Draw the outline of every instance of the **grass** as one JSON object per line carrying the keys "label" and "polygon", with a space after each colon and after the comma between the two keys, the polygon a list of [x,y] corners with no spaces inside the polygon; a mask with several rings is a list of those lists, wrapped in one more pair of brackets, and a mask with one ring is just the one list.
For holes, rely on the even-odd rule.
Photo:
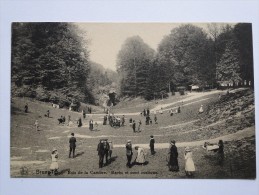
{"label": "grass", "polygon": [[[83,127],[79,128],[75,126],[71,128],[66,125],[58,125],[57,118],[62,115],[66,116],[70,115],[72,120],[82,117],[82,113],[71,112],[64,109],[58,109],[52,108],[50,104],[21,98],[13,98],[12,107],[11,130],[11,177],[48,177],[44,171],[49,171],[50,161],[50,151],[54,148],[58,148],[59,156],[60,175],[51,177],[108,177],[139,178],[186,178],[184,168],[184,157],[183,159],[184,148],[178,148],[180,171],[176,173],[168,171],[166,159],[167,155],[167,149],[156,149],[157,153],[153,156],[146,148],[148,165],[142,166],[134,166],[130,169],[126,167],[126,157],[124,148],[114,148],[113,153],[114,158],[112,163],[100,169],[98,167],[98,158],[96,149],[99,139],[103,136],[112,140],[114,144],[125,144],[128,139],[132,140],[134,144],[149,143],[149,137],[151,134],[155,135],[156,143],[168,143],[170,139],[174,139],[178,142],[187,141],[204,140],[214,136],[223,135],[220,131],[214,135],[210,135],[211,128],[206,128],[196,132],[191,130],[201,127],[197,124],[193,123],[184,124],[187,122],[201,119],[207,114],[199,115],[197,113],[201,102],[194,102],[205,97],[201,97],[186,103],[193,103],[182,107],[182,113],[171,117],[167,111],[162,114],[157,114],[159,125],[154,124],[147,126],[144,123],[145,118],[138,115],[130,116],[126,114],[126,126],[119,128],[113,128],[108,125],[104,126],[100,123],[97,131],[89,131],[88,126],[89,118],[93,118],[94,121],[102,121],[102,115],[92,115],[83,120]],[[255,178],[255,157],[253,139],[251,138],[249,147],[242,149],[243,156],[246,156],[246,160],[235,154],[241,154],[241,148],[235,148],[230,152],[227,151],[236,143],[226,143],[226,153],[231,154],[231,162],[235,162],[233,166],[227,163],[222,167],[216,164],[216,155],[213,153],[208,153],[200,147],[193,147],[193,157],[197,171],[194,178]],[[68,140],[71,132],[74,132],[77,139],[76,158],[72,159],[68,158],[69,147]],[[142,133],[134,133],[128,124],[128,120],[131,116],[136,121],[142,119]],[[134,107],[127,109],[126,105],[117,107],[118,111],[136,112],[140,112],[144,106],[140,100]],[[206,95],[207,99],[202,101],[205,111],[211,103],[217,101],[217,95]],[[20,171],[23,165],[18,163],[23,161],[28,171],[28,175],[21,175]],[[171,103],[180,100],[176,97],[166,100],[162,103]],[[24,113],[23,109],[26,102],[29,102],[29,113]],[[36,131],[34,125],[35,120],[38,120],[40,125],[40,131]],[[50,114],[51,118],[43,117],[47,110],[50,110]],[[228,163],[230,158],[228,154],[225,161]],[[174,127],[163,128],[171,125],[179,125]],[[248,169],[245,173],[240,167]]]}

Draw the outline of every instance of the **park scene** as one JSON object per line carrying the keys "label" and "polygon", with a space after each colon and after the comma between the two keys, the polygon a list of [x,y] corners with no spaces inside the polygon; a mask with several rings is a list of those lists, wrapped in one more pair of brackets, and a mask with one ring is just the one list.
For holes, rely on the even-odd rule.
{"label": "park scene", "polygon": [[253,67],[252,25],[247,23],[184,23],[180,24],[158,23],[44,23],[12,23],[11,90],[10,171],[11,177],[46,178],[140,178],[193,179],[256,179],[254,78]]}

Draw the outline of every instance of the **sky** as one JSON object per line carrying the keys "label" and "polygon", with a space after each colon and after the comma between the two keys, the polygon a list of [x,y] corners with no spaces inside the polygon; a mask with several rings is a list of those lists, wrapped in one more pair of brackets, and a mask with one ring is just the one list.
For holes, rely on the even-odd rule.
{"label": "sky", "polygon": [[[155,50],[157,49],[158,45],[164,36],[168,35],[172,29],[177,27],[181,25],[181,23],[76,23],[80,30],[86,33],[87,39],[91,39],[90,40],[88,47],[90,51],[90,60],[100,64],[107,68],[112,70],[116,70],[116,61],[117,55],[122,45],[127,38],[133,36],[137,35],[141,37],[145,43]],[[207,30],[207,23],[195,23],[193,24]]]}

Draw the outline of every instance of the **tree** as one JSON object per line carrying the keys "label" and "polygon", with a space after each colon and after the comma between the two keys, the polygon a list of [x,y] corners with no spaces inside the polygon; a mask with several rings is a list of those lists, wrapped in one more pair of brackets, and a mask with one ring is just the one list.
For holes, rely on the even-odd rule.
{"label": "tree", "polygon": [[[54,99],[66,99],[69,101],[76,99],[82,101],[93,101],[91,94],[87,87],[87,80],[89,76],[88,50],[83,45],[83,39],[79,34],[77,29],[73,24],[65,23],[13,23],[12,28],[12,80],[15,86],[21,91],[23,87],[27,86],[39,98],[40,94],[37,94],[37,91],[46,92],[53,91],[52,95],[56,94]],[[48,101],[51,101],[51,97],[49,97]],[[22,95],[27,95],[23,93]]]}
{"label": "tree", "polygon": [[223,81],[234,82],[232,83],[240,82],[241,80],[240,67],[239,52],[237,49],[236,44],[237,43],[233,40],[228,43],[227,43],[225,51],[221,58],[219,63],[217,67],[217,70],[218,80]]}
{"label": "tree", "polygon": [[239,23],[235,25],[233,31],[236,38],[238,42],[237,45],[238,51],[239,49],[240,63],[241,67],[240,68],[242,80],[251,81],[253,86],[254,75],[253,68],[253,51],[252,32],[252,25],[248,23]]}
{"label": "tree", "polygon": [[166,75],[161,82],[165,85],[169,86],[173,85],[173,87],[184,85],[185,86],[192,84],[202,84],[211,82],[206,75],[211,75],[211,72],[204,72],[206,71],[213,70],[210,58],[211,54],[211,41],[207,38],[207,34],[200,28],[193,25],[187,24],[174,29],[171,31],[170,35],[166,36],[161,42],[158,48],[158,60],[161,67],[165,67]]}
{"label": "tree", "polygon": [[116,65],[120,80],[120,89],[122,95],[136,96],[140,96],[144,97],[146,92],[148,75],[149,69],[153,59],[154,54],[154,50],[149,47],[139,36],[134,36],[127,39],[122,46],[122,47],[118,54],[117,59],[117,63]]}

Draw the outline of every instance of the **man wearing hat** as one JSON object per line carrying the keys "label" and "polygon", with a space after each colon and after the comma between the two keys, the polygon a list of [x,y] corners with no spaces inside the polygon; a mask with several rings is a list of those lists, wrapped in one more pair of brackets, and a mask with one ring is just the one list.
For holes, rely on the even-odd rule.
{"label": "man wearing hat", "polygon": [[175,144],[175,140],[172,140],[170,143],[170,148],[169,152],[170,156],[169,163],[169,170],[174,172],[178,172],[179,171],[178,158],[178,153],[177,148]]}
{"label": "man wearing hat", "polygon": [[154,155],[155,154],[154,147],[155,142],[154,137],[152,134],[150,137],[150,150],[152,155]]}
{"label": "man wearing hat", "polygon": [[131,162],[133,153],[132,148],[131,140],[128,140],[126,146],[126,150],[127,162],[126,166],[130,168],[131,168]]}
{"label": "man wearing hat", "polygon": [[99,143],[97,147],[98,154],[99,158],[99,168],[102,168],[103,166],[104,157],[105,153],[104,145],[104,141],[102,138],[99,142]]}
{"label": "man wearing hat", "polygon": [[74,133],[71,133],[71,136],[69,140],[70,148],[69,154],[69,158],[71,158],[71,152],[73,152],[73,159],[75,157],[75,153],[76,143],[76,138],[74,137]]}

